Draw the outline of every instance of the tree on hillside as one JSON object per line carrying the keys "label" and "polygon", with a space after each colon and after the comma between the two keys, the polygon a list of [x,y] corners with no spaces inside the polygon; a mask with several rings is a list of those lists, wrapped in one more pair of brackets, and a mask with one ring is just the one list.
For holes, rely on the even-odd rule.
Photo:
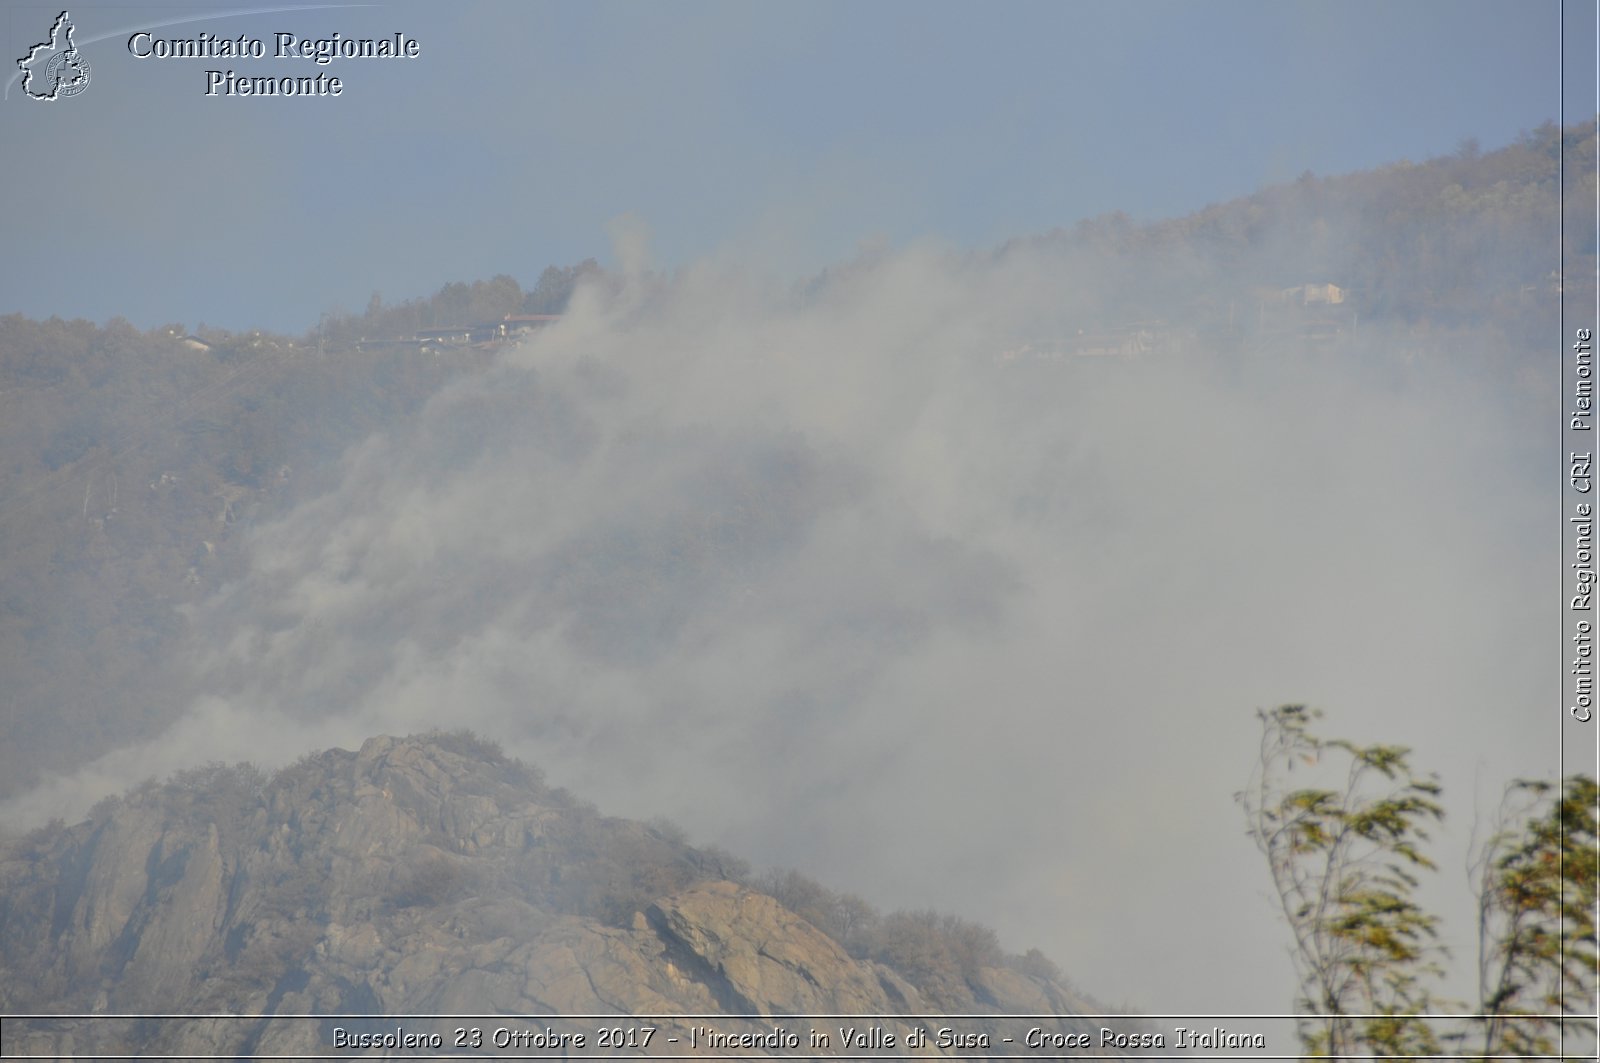
{"label": "tree on hillside", "polygon": [[464,319],[464,323],[480,323],[497,321],[506,315],[517,313],[523,301],[524,295],[517,281],[508,275],[500,274],[487,281],[475,281],[469,290],[470,296]]}
{"label": "tree on hillside", "polygon": [[563,268],[547,267],[540,276],[535,289],[527,293],[523,300],[521,311],[527,314],[558,314],[564,312],[578,283],[585,277],[598,274],[602,271],[595,259],[588,259],[573,266]]}
{"label": "tree on hillside", "polygon": [[[1561,784],[1519,780],[1509,785],[1493,832],[1475,851],[1472,865],[1479,902],[1479,1025],[1437,1035],[1423,1017],[1431,1002],[1426,983],[1439,974],[1438,920],[1413,900],[1420,871],[1435,868],[1422,849],[1429,825],[1443,819],[1439,783],[1411,771],[1407,748],[1321,739],[1310,730],[1321,713],[1292,705],[1258,713],[1263,729],[1259,760],[1248,789],[1237,796],[1246,811],[1250,834],[1266,857],[1279,902],[1293,934],[1304,1050],[1323,1058],[1419,1056],[1436,1053],[1442,1041],[1460,1050],[1473,1041],[1484,1058],[1571,1052],[1575,1035],[1584,1037],[1577,1050],[1592,1052],[1595,1023],[1590,1017],[1600,966],[1595,917],[1600,865],[1600,789],[1592,777],[1574,775]],[[1306,785],[1290,784],[1295,771],[1304,772]]]}
{"label": "tree on hillside", "polygon": [[[1429,825],[1443,819],[1439,783],[1410,770],[1407,748],[1382,745],[1364,746],[1316,737],[1309,728],[1321,713],[1295,704],[1259,713],[1263,727],[1260,757],[1250,788],[1238,795],[1249,820],[1249,832],[1267,860],[1279,901],[1294,936],[1293,955],[1301,992],[1296,1008],[1316,1018],[1304,1020],[1300,1035],[1308,1052],[1333,1058],[1424,1055],[1438,1051],[1436,1038],[1420,1015],[1430,1006],[1429,981],[1438,975],[1437,920],[1413,900],[1419,872],[1435,867],[1421,850]],[[1293,787],[1289,775],[1309,767],[1314,785]]]}
{"label": "tree on hillside", "polygon": [[1485,1056],[1513,1054],[1554,1055],[1574,1021],[1592,1033],[1593,1019],[1569,1020],[1554,1017],[1591,1011],[1596,987],[1597,956],[1596,945],[1597,818],[1600,790],[1592,777],[1570,776],[1559,790],[1549,782],[1519,780],[1507,786],[1497,830],[1477,851],[1473,864],[1479,901],[1479,982],[1483,1019],[1481,1050]]}

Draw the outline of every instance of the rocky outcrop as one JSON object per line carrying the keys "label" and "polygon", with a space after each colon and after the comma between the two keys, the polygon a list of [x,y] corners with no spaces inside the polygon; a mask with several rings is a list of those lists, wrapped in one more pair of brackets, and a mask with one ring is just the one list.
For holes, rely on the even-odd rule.
{"label": "rocky outcrop", "polygon": [[[120,1051],[180,1055],[328,1053],[339,1034],[394,1035],[394,1020],[268,1020],[262,1016],[517,1016],[554,1036],[596,1035],[595,1024],[559,1016],[658,1016],[911,1015],[937,1009],[905,973],[846,949],[809,921],[745,883],[732,858],[686,846],[671,831],[610,818],[543,784],[535,771],[468,737],[436,736],[370,739],[359,752],[329,751],[268,778],[247,768],[213,766],[104,804],[83,825],[43,830],[8,848],[0,867],[0,1012],[99,1014],[107,1018],[6,1024],[6,1050],[43,1055]],[[974,1011],[1059,1014],[1088,1009],[1070,991],[1049,979],[1001,965],[967,971]],[[413,1019],[405,1033],[454,1038],[467,1020]],[[155,1023],[112,1017],[154,1012],[216,1017]],[[774,1028],[755,1019],[726,1019],[716,1029],[730,1033]]]}

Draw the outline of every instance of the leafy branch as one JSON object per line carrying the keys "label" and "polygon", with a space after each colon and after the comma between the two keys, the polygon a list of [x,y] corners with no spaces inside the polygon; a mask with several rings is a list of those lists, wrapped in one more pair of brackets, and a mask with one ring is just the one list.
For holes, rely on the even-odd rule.
{"label": "leafy branch", "polygon": [[[1293,955],[1300,988],[1298,1008],[1317,1017],[1303,1022],[1300,1036],[1310,1052],[1339,1059],[1354,1055],[1401,1056],[1435,1053],[1439,1045],[1431,1029],[1420,1017],[1432,1000],[1427,984],[1439,975],[1438,920],[1413,900],[1421,872],[1436,869],[1420,846],[1428,840],[1427,828],[1444,817],[1438,781],[1411,772],[1405,747],[1383,745],[1363,746],[1318,738],[1310,729],[1321,713],[1296,704],[1258,713],[1263,726],[1259,760],[1249,788],[1238,795],[1248,818],[1250,835],[1267,859],[1280,905],[1294,937]],[[1325,783],[1342,761],[1342,781],[1334,785],[1292,787],[1288,777],[1298,769],[1309,769]]]}

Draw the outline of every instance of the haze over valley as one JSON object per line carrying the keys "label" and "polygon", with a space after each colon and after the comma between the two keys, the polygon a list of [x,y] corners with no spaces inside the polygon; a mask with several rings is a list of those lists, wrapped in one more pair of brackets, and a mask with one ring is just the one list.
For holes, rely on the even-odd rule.
{"label": "haze over valley", "polygon": [[[513,911],[647,951],[675,905],[762,895],[808,924],[842,980],[886,969],[921,993],[958,968],[939,1007],[1053,999],[1158,1012],[1277,1013],[1295,1004],[1286,930],[1236,797],[1259,757],[1260,710],[1298,702],[1324,708],[1328,737],[1401,744],[1446,790],[1426,904],[1445,918],[1446,995],[1473,995],[1474,903],[1463,867],[1473,830],[1511,778],[1555,776],[1560,735],[1562,318],[1595,303],[1594,203],[1597,141],[1587,111],[1520,89],[1559,47],[1492,3],[1449,18],[1451,48],[1422,49],[1454,7],[1377,10],[1359,33],[1335,5],[1186,5],[1020,7],[1005,27],[956,4],[907,20],[886,4],[841,33],[841,9],[683,5],[607,22],[623,8],[384,5],[375,11],[222,14],[161,27],[155,9],[126,12],[150,33],[407,34],[421,50],[411,65],[345,65],[339,100],[199,100],[200,65],[134,61],[100,15],[74,12],[93,81],[71,100],[6,103],[8,127],[36,156],[74,160],[49,187],[4,206],[20,246],[43,251],[48,216],[84,246],[81,283],[10,265],[0,319],[0,814],[18,908],[79,912],[70,867],[94,865],[108,896],[135,892],[120,870],[181,847],[198,869],[116,909],[126,927],[170,927],[157,901],[257,868],[262,913],[360,929],[369,868],[321,833],[272,849],[296,806],[382,834],[382,860],[453,867],[371,918],[416,945],[452,910],[472,943],[499,941]],[[348,945],[293,990],[262,973],[300,949],[221,904],[207,940],[165,936],[149,971],[225,970],[248,938],[260,967],[228,1006],[298,994],[354,1008],[363,946]],[[118,992],[136,946],[87,916],[49,984],[87,1007]],[[835,924],[840,897],[880,914],[916,913],[952,959],[923,967]],[[380,1005],[413,1007],[449,981],[407,980],[400,951],[370,958]],[[586,855],[624,867],[635,844],[650,851],[637,893],[571,885]],[[140,211],[116,212],[83,145],[120,157]],[[324,908],[294,891],[323,857],[348,871]],[[165,100],[161,132],[130,141],[137,99]],[[487,27],[528,54],[468,66]],[[46,960],[52,941],[0,929],[20,955]],[[545,815],[562,821],[558,857],[534,844]],[[372,798],[392,769],[422,788]],[[1199,46],[1214,49],[1213,75],[1191,70]],[[539,891],[515,879],[538,851]]]}

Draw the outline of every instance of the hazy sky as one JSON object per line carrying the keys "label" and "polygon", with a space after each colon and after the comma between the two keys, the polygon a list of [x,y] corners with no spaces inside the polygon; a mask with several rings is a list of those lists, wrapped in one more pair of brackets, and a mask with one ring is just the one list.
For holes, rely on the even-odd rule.
{"label": "hazy sky", "polygon": [[[219,9],[178,5],[73,8],[91,84],[73,99],[4,101],[7,246],[0,311],[302,331],[322,313],[508,271],[530,286],[544,266],[585,259],[678,270],[670,285],[635,272],[610,296],[588,291],[561,325],[434,398],[406,432],[371,437],[341,459],[329,491],[251,533],[245,577],[194,610],[192,664],[208,690],[172,732],[8,808],[11,813],[211,756],[278,758],[378,731],[465,723],[496,736],[611,812],[676,816],[696,838],[800,867],[884,905],[938,906],[996,924],[1013,949],[1041,943],[1089,992],[1155,1009],[1279,1010],[1291,1006],[1283,939],[1232,796],[1250,769],[1255,708],[1298,699],[1326,706],[1353,739],[1417,744],[1457,789],[1545,767],[1526,710],[1553,687],[1554,615],[1537,581],[1560,565],[1546,513],[1558,485],[1530,477],[1550,411],[1470,360],[1397,371],[1394,338],[1370,328],[1367,362],[1287,365],[1223,379],[1195,365],[1128,364],[1123,374],[1017,377],[993,366],[1001,340],[1052,327],[1098,276],[1095,262],[1038,247],[987,261],[959,253],[1119,209],[1143,220],[1176,215],[1279,181],[1449,153],[1470,136],[1489,149],[1559,115],[1560,8],[1555,3],[1339,3],[1320,4],[402,4],[175,21]],[[140,28],[160,36],[405,33],[421,43],[416,61],[135,60],[125,43]],[[340,98],[205,98],[206,68],[343,78]],[[59,8],[7,7],[8,56],[41,39]],[[799,301],[784,280],[848,259],[852,265]],[[1593,13],[1568,43],[1593,79]],[[1577,81],[1568,121],[1593,114],[1592,81]],[[1448,905],[1460,915],[1465,893],[1453,864]]]}
{"label": "hazy sky", "polygon": [[[631,211],[651,226],[655,262],[672,267],[719,249],[751,250],[778,269],[813,270],[869,241],[936,237],[981,246],[1119,209],[1141,220],[1178,215],[1311,170],[1323,175],[1449,152],[1469,136],[1491,147],[1558,115],[1559,6],[1553,2],[1332,3],[380,3],[324,10],[204,3],[74,5],[78,42],[93,77],[83,94],[43,106],[23,98],[14,75],[0,114],[8,162],[0,228],[14,253],[0,270],[0,311],[104,320],[119,313],[143,328],[170,322],[302,332],[329,309],[361,310],[374,290],[390,301],[430,293],[445,281],[510,273],[530,288],[544,266],[609,256],[606,222]],[[419,41],[419,59],[312,61],[272,58],[275,33],[377,37],[399,31]],[[208,68],[253,76],[332,73],[346,84],[340,98],[206,98]],[[266,59],[135,59],[127,39],[141,28],[159,37],[252,36],[266,42]],[[5,56],[13,60],[44,37],[60,7],[16,2],[0,13]],[[1582,53],[1591,35],[1570,34]]]}

